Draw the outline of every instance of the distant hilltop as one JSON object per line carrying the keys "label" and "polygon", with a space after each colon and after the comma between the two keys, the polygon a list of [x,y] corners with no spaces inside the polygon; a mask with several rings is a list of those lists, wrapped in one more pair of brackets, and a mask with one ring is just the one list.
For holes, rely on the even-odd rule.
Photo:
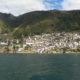
{"label": "distant hilltop", "polygon": [[12,35],[16,37],[14,38],[20,37],[23,33],[26,37],[28,35],[39,34],[46,33],[61,32],[66,31],[64,32],[79,31],[80,29],[80,10],[66,11],[52,10],[48,10],[50,11],[37,11],[26,13],[22,15],[18,16],[17,17],[11,14],[1,13],[0,14],[0,31],[1,35],[3,32],[3,34],[5,33],[9,33],[14,34]]}

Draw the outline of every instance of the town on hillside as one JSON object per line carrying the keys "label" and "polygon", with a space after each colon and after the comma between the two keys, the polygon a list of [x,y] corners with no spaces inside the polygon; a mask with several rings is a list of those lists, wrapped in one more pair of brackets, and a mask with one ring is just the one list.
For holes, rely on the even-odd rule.
{"label": "town on hillside", "polygon": [[58,54],[65,53],[79,53],[80,51],[80,33],[73,33],[75,32],[71,33],[61,32],[62,33],[58,32],[54,32],[56,33],[47,34],[37,35],[24,37],[24,35],[22,35],[21,39],[13,39],[10,35],[4,34],[5,35],[0,34],[0,53],[42,53],[40,54],[52,53],[56,54],[57,52]]}

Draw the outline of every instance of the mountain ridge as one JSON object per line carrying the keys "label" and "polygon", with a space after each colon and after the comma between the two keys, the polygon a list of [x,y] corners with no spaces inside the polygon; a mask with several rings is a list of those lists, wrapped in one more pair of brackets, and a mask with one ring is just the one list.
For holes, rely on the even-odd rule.
{"label": "mountain ridge", "polygon": [[47,11],[35,11],[23,14],[19,16],[15,16],[11,14],[1,13],[0,14],[0,20],[3,21],[4,25],[6,25],[6,28],[11,29],[12,29],[14,35],[16,35],[17,32],[19,35],[24,34],[26,37],[26,35],[35,34],[47,33],[51,33],[57,31],[63,31],[67,32],[80,30],[80,20],[79,22],[80,18],[80,10],[65,11],[55,10],[51,10]]}

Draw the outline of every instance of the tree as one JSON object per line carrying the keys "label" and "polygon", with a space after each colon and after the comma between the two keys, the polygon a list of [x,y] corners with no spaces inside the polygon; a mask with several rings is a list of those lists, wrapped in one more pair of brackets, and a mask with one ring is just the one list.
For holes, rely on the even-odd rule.
{"label": "tree", "polygon": [[23,37],[22,36],[23,33],[24,35],[24,29],[22,28],[20,28],[16,30],[13,34],[13,35],[15,39]]}
{"label": "tree", "polygon": [[24,35],[26,36],[31,35],[31,30],[30,26],[28,26],[25,28]]}
{"label": "tree", "polygon": [[9,53],[10,51],[10,41],[8,40],[7,46],[5,48],[5,52]]}
{"label": "tree", "polygon": [[63,50],[63,54],[65,54],[69,48],[67,47],[63,47],[62,50]]}
{"label": "tree", "polygon": [[21,42],[21,47],[23,47],[24,43],[24,35],[22,33],[20,44]]}

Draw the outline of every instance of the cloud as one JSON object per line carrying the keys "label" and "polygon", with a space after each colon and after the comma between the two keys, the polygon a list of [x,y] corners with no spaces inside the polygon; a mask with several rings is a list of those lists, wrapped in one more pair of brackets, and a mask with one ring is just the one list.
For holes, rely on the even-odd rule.
{"label": "cloud", "polygon": [[42,10],[58,9],[69,10],[74,10],[79,9],[80,11],[80,0],[0,0],[0,12],[7,13],[11,13],[17,16],[18,15],[26,13],[31,11]]}
{"label": "cloud", "polygon": [[0,0],[0,12],[9,13],[11,13],[17,16],[18,15],[28,12],[38,10],[46,10],[44,3],[43,5],[43,0]]}
{"label": "cloud", "polygon": [[49,10],[53,9],[51,10],[56,9],[61,9],[62,8],[61,4],[63,0],[44,0],[45,2],[44,3],[47,9]]}
{"label": "cloud", "polygon": [[66,10],[80,10],[80,0],[63,0],[63,2],[61,4],[63,9]]}

